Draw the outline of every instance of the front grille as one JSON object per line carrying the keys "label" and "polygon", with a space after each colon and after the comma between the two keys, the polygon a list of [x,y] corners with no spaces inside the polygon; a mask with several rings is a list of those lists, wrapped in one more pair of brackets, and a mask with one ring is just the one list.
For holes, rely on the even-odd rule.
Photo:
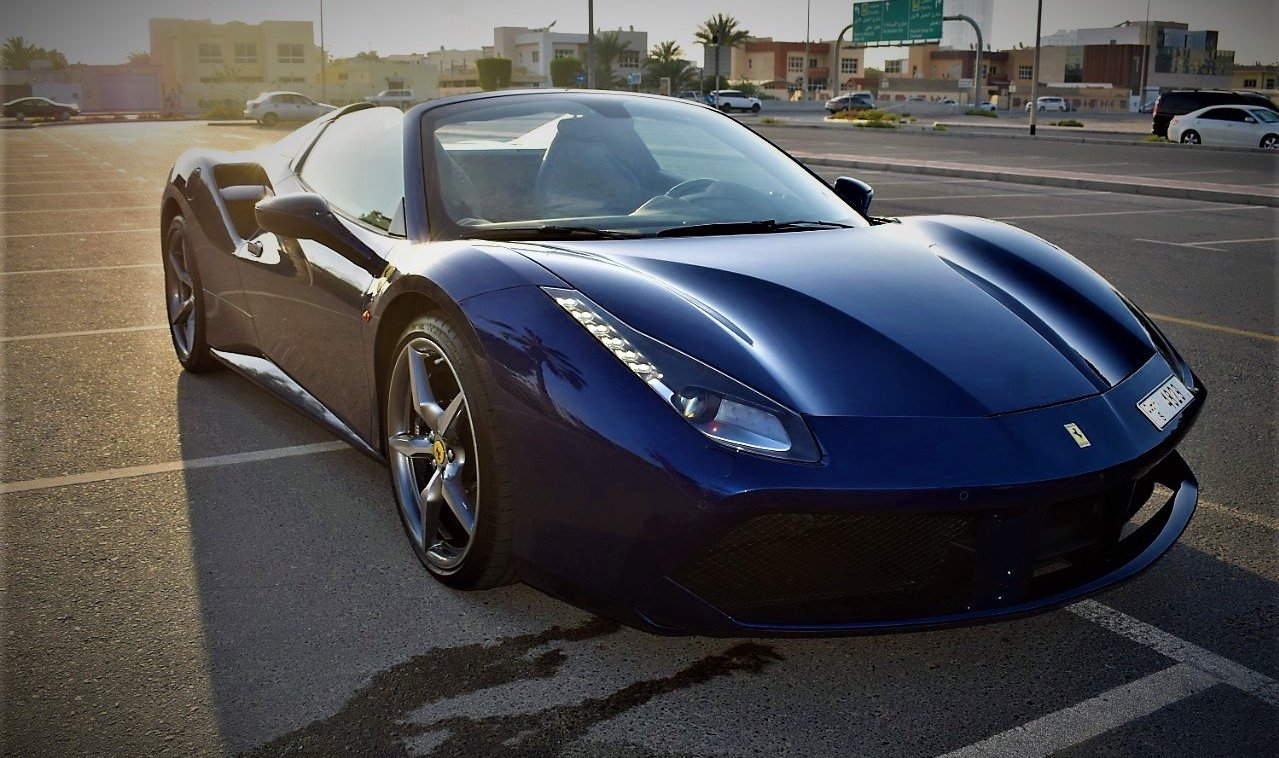
{"label": "front grille", "polygon": [[676,580],[730,615],[763,623],[781,617],[788,621],[820,623],[854,612],[859,619],[888,618],[962,603],[971,579],[977,519],[970,516],[905,513],[861,513],[853,514],[777,514],[755,517],[736,528],[687,565]]}

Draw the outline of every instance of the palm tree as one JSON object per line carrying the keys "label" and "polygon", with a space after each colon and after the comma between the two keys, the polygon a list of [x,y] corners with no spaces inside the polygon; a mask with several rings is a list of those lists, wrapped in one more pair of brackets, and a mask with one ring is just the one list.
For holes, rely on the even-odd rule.
{"label": "palm tree", "polygon": [[625,81],[614,77],[613,64],[620,58],[623,51],[629,49],[630,43],[620,38],[620,30],[606,32],[597,30],[595,41],[595,54],[596,58],[595,71],[596,86],[600,88],[610,88],[625,85]]}
{"label": "palm tree", "polygon": [[30,70],[32,60],[38,57],[40,50],[37,46],[28,44],[22,36],[10,36],[0,50],[0,56],[3,60],[4,68],[12,70]]}
{"label": "palm tree", "polygon": [[750,32],[738,28],[738,21],[733,17],[723,13],[718,13],[708,19],[699,26],[694,36],[695,40],[704,46],[715,46],[715,75],[716,89],[720,88],[720,49],[724,47],[735,48],[750,39]]}
{"label": "palm tree", "polygon": [[644,62],[646,87],[659,87],[661,79],[670,77],[672,93],[677,92],[694,79],[694,64],[690,61],[682,59],[683,51],[673,39],[655,44]]}

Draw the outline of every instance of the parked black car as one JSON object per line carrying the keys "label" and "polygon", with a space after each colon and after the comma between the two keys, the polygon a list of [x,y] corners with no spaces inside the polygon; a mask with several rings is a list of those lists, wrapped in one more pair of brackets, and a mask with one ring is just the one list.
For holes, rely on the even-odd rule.
{"label": "parked black car", "polygon": [[27,97],[13,100],[3,104],[3,115],[21,120],[30,117],[42,117],[66,120],[81,113],[78,105],[57,102],[44,97]]}
{"label": "parked black car", "polygon": [[1161,94],[1155,102],[1152,114],[1152,134],[1162,137],[1167,137],[1168,125],[1173,117],[1183,115],[1209,106],[1222,105],[1246,105],[1263,107],[1279,112],[1279,107],[1270,98],[1258,93],[1247,91],[1210,90],[1172,90]]}

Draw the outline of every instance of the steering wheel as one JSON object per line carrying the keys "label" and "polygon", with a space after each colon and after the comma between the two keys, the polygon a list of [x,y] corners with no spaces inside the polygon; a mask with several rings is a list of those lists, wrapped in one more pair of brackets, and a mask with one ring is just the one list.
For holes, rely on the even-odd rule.
{"label": "steering wheel", "polygon": [[719,180],[708,178],[696,178],[681,182],[672,187],[665,192],[665,195],[674,198],[681,198],[688,195],[707,190],[720,183]]}

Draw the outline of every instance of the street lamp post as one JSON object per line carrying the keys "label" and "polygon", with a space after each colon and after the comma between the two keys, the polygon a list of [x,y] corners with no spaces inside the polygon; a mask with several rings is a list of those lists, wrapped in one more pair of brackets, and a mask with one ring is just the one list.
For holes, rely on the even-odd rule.
{"label": "street lamp post", "polygon": [[325,45],[324,26],[323,0],[319,0],[320,20],[320,61],[321,85],[322,89],[321,96],[321,100],[327,101],[326,69],[327,67],[327,54]]}
{"label": "street lamp post", "polygon": [[803,83],[804,87],[803,100],[806,101],[809,99],[811,69],[810,64],[811,17],[811,0],[807,0],[806,30],[803,69]]}
{"label": "street lamp post", "polygon": [[595,89],[595,56],[594,13],[594,5],[593,0],[588,0],[588,34],[587,57],[587,85],[588,89]]}
{"label": "street lamp post", "polygon": [[1032,136],[1036,134],[1037,109],[1037,95],[1039,74],[1042,15],[1042,0],[1038,0],[1035,40],[1035,49],[1030,100],[1029,132]]}

